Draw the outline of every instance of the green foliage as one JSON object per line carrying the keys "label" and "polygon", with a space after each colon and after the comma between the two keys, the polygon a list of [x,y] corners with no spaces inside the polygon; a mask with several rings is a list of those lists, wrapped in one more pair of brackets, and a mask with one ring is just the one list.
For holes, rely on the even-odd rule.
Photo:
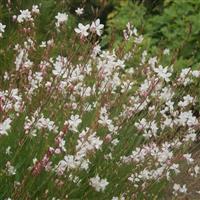
{"label": "green foliage", "polygon": [[[141,33],[150,41],[149,50],[154,53],[160,49],[168,48],[171,50],[174,60],[180,59],[177,64],[177,67],[184,67],[178,64],[179,63],[185,62],[185,65],[190,64],[195,64],[199,63],[200,59],[198,52],[200,48],[199,38],[200,34],[200,24],[199,20],[200,15],[199,11],[200,7],[200,1],[192,0],[166,0],[162,3],[160,0],[153,9],[147,2],[143,4],[131,1],[127,1],[123,3],[112,12],[108,17],[108,30],[107,28],[108,34],[104,38],[104,44],[109,43],[110,41],[110,33],[114,30],[114,37],[117,38],[116,43],[122,40],[123,36],[120,30],[124,29],[125,25],[129,22],[133,24],[139,31]],[[156,14],[155,9],[157,12]]]}
{"label": "green foliage", "polygon": [[200,8],[200,2],[195,0],[186,1],[184,0],[177,0],[173,1],[166,1],[164,10],[160,15],[152,16],[146,23],[146,27],[145,31],[148,36],[152,38],[152,45],[158,45],[164,48],[167,47],[173,50],[179,50],[179,55],[186,59],[194,57],[194,62],[199,62],[200,57],[196,54],[200,48],[198,39],[200,32],[200,24],[198,18],[200,17],[200,13],[198,12]]}
{"label": "green foliage", "polygon": [[144,23],[144,16],[146,12],[146,11],[145,7],[141,4],[135,3],[134,4],[129,1],[122,1],[119,6],[116,6],[116,9],[108,15],[107,26],[108,27],[107,30],[106,34],[104,37],[102,44],[105,45],[106,45],[108,42],[110,46],[115,40],[115,42],[114,46],[116,46],[121,42],[123,37],[123,33],[122,30],[127,26],[125,25],[129,22],[131,23],[141,31],[142,31]]}

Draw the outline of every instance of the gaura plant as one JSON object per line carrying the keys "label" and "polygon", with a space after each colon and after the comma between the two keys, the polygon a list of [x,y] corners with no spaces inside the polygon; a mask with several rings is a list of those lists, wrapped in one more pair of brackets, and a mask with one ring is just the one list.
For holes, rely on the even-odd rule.
{"label": "gaura plant", "polygon": [[[170,52],[166,49],[158,56],[149,56],[147,50],[142,50],[143,37],[129,22],[122,32],[124,36],[123,42],[117,47],[113,49],[102,49],[100,42],[104,27],[99,18],[88,24],[78,23],[77,27],[73,27],[73,34],[69,37],[67,33],[70,16],[64,12],[58,12],[53,23],[55,27],[47,40],[39,41],[38,36],[40,32],[37,28],[40,12],[39,6],[35,5],[30,9],[22,10],[12,18],[16,24],[16,29],[19,40],[16,44],[12,44],[13,58],[13,67],[2,74],[0,89],[0,149],[1,153],[0,162],[0,199],[98,199],[113,200],[140,199],[185,198],[192,194],[199,195],[200,189],[192,186],[198,181],[200,170],[199,164],[195,157],[198,135],[200,127],[199,116],[199,92],[200,70],[187,67],[178,72],[174,70],[172,64],[162,65],[162,59],[169,56]],[[192,184],[175,178],[185,171],[192,180]],[[0,26],[1,41],[5,39],[6,27],[1,21]],[[85,11],[77,7],[76,14],[80,15]],[[131,63],[138,63],[132,68]]]}

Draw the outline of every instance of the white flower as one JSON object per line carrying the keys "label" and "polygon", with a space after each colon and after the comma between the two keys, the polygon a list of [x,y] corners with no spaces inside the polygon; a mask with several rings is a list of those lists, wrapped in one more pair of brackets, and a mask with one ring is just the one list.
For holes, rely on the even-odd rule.
{"label": "white flower", "polygon": [[176,174],[180,173],[179,166],[179,164],[175,164],[175,163],[171,165],[169,169],[174,171]]}
{"label": "white flower", "polygon": [[170,80],[169,77],[173,74],[170,72],[168,72],[168,67],[163,68],[162,64],[161,66],[160,64],[158,68],[154,68],[154,70],[158,75],[161,79],[162,78],[167,82],[171,81]]}
{"label": "white flower", "polygon": [[164,48],[163,54],[165,55],[169,55],[170,54],[170,50],[166,48],[165,50]]}
{"label": "white flower", "polygon": [[54,70],[53,68],[52,73],[56,76],[64,78],[68,77],[67,76],[67,71],[66,67],[68,63],[68,59],[65,57],[59,56],[56,58],[56,62],[54,64],[53,62]]}
{"label": "white flower", "polygon": [[42,118],[39,118],[36,124],[36,126],[39,130],[42,129],[46,129],[50,131],[55,131],[56,132],[57,131],[57,127],[55,126],[54,122],[49,119],[50,118],[44,118],[43,114],[41,117]]}
{"label": "white flower", "polygon": [[111,142],[115,147],[119,142],[119,140],[117,138],[111,141],[113,142]]}
{"label": "white flower", "polygon": [[101,36],[102,32],[102,30],[104,27],[104,25],[102,24],[100,24],[100,19],[95,20],[97,21],[92,22],[90,29],[90,31],[95,33],[95,31],[97,35],[100,36]]}
{"label": "white flower", "polygon": [[[96,132],[95,132],[88,137],[86,135],[89,129],[85,129],[87,130],[83,130],[79,136],[78,143],[76,146],[77,153],[77,157],[78,156],[82,158],[86,156],[88,152],[93,152],[101,148],[101,147],[103,143],[103,142],[100,138],[96,136]],[[85,137],[87,137],[87,140],[85,140]]]}
{"label": "white flower", "polygon": [[158,129],[157,125],[155,121],[152,121],[150,124],[151,132],[152,130],[153,135],[157,135],[156,134],[158,130]]}
{"label": "white flower", "polygon": [[11,176],[16,174],[16,170],[14,166],[13,167],[9,161],[6,163],[6,171],[9,176]]}
{"label": "white flower", "polygon": [[192,140],[190,141],[195,141],[196,139],[196,135],[195,131],[189,131],[189,135],[188,133],[183,140],[183,141],[187,141],[185,142]]}
{"label": "white flower", "polygon": [[189,172],[191,176],[196,177],[199,175],[200,171],[200,167],[197,165],[193,166],[193,167],[189,169]]}
{"label": "white flower", "polygon": [[0,135],[8,135],[7,131],[8,133],[8,131],[11,127],[10,122],[11,124],[11,120],[12,119],[8,118],[2,123],[0,123]]}
{"label": "white flower", "polygon": [[193,103],[194,99],[192,96],[188,95],[186,96],[184,96],[183,99],[185,101],[180,101],[178,104],[178,106],[183,107],[185,107],[191,103]]}
{"label": "white flower", "polygon": [[22,14],[18,15],[17,20],[17,22],[21,23],[25,21],[32,21],[33,19],[31,15],[31,12],[27,9],[25,10],[20,10],[20,13]]}
{"label": "white flower", "polygon": [[200,71],[196,70],[192,71],[192,76],[196,77],[196,78],[200,77]]}
{"label": "white flower", "polygon": [[56,27],[59,28],[61,24],[65,23],[68,19],[68,15],[66,13],[62,13],[58,12],[59,13],[55,16],[56,20],[57,18]]}
{"label": "white flower", "polygon": [[144,39],[142,35],[139,36],[135,38],[135,43],[138,44],[142,43],[143,39]]}
{"label": "white flower", "polygon": [[149,122],[148,123],[144,117],[143,119],[142,119],[138,122],[135,123],[136,128],[140,131],[144,131],[144,137],[149,138],[153,136],[156,136],[158,129],[157,125],[155,121]]}
{"label": "white flower", "polygon": [[47,48],[45,47],[47,46],[46,41],[42,41],[40,45],[39,46],[39,47],[43,48]]}
{"label": "white flower", "polygon": [[99,54],[101,51],[101,46],[98,44],[94,46],[92,53],[92,57],[98,56],[96,55]]}
{"label": "white flower", "polygon": [[39,7],[38,9],[38,5],[33,5],[32,8],[32,12],[36,14],[39,14],[40,12]]}
{"label": "white flower", "polygon": [[104,126],[109,125],[113,122],[108,118],[108,115],[101,115],[99,121],[98,119],[98,123],[103,125]]}
{"label": "white flower", "polygon": [[194,169],[195,175],[199,174],[200,170],[200,167],[197,165],[195,165]]}
{"label": "white flower", "polygon": [[123,30],[124,37],[127,41],[131,36],[135,35],[133,36],[138,36],[137,29],[134,27],[133,26],[129,21],[126,26],[126,30]]}
{"label": "white flower", "polygon": [[6,26],[7,25],[3,25],[0,21],[0,39],[2,37],[2,33],[4,33]]}
{"label": "white flower", "polygon": [[187,193],[187,189],[185,184],[179,189],[180,193]]}
{"label": "white flower", "polygon": [[183,156],[187,161],[188,164],[192,163],[194,160],[191,156],[191,154],[187,154],[189,153],[183,155]]}
{"label": "white flower", "polygon": [[6,154],[9,155],[13,152],[11,152],[11,147],[9,145],[6,149]]}
{"label": "white flower", "polygon": [[85,25],[84,25],[80,23],[79,22],[78,26],[79,27],[74,29],[76,33],[80,34],[81,38],[86,37],[90,34],[86,31],[90,28],[90,25],[89,24]]}
{"label": "white flower", "polygon": [[177,193],[180,189],[180,185],[175,183],[173,187],[173,191],[174,189],[173,194],[177,195]]}
{"label": "white flower", "polygon": [[157,57],[151,57],[148,61],[148,63],[151,67],[153,70],[155,67],[156,63],[158,63]]}
{"label": "white flower", "polygon": [[90,185],[95,188],[95,190],[99,192],[102,191],[103,192],[104,191],[106,187],[109,183],[107,180],[108,179],[100,179],[99,175],[94,176],[96,177],[90,178]]}
{"label": "white flower", "polygon": [[70,119],[68,121],[70,131],[71,130],[75,132],[79,132],[78,131],[77,129],[79,125],[82,121],[79,117],[79,115],[71,115]]}
{"label": "white flower", "polygon": [[84,12],[84,8],[77,8],[75,11],[78,16],[82,15]]}

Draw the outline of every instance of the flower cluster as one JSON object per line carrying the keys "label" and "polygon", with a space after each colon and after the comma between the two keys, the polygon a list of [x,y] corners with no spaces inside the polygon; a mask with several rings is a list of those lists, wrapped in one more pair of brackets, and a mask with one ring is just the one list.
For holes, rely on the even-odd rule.
{"label": "flower cluster", "polygon": [[31,22],[34,20],[33,17],[33,15],[38,15],[40,12],[38,5],[33,5],[31,10],[25,9],[27,10],[20,10],[20,14],[17,16],[12,17],[17,20],[18,23]]}

